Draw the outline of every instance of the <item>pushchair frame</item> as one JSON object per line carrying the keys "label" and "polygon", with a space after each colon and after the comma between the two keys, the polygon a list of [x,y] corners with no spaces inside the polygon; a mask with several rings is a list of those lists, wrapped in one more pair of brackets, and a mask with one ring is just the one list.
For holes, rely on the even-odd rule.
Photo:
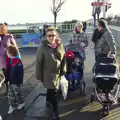
{"label": "pushchair frame", "polygon": [[[81,95],[85,96],[86,94],[86,82],[84,80],[84,65],[85,55],[84,48],[79,44],[70,44],[65,47],[65,52],[70,51],[74,53],[75,55],[79,54],[80,58],[82,61],[81,67],[83,72],[82,75],[82,77],[80,78],[78,87],[75,87],[77,88],[72,91],[79,90]],[[66,75],[69,74],[68,72]],[[82,57],[81,55],[82,52]]]}
{"label": "pushchair frame", "polygon": [[[97,76],[94,72],[93,81],[93,93],[91,95],[91,102],[96,101],[96,100],[101,104],[103,105],[103,113],[104,115],[108,115],[109,113],[109,111],[110,105],[114,105],[113,104],[108,102],[109,98],[109,94],[110,94],[112,90],[113,92],[112,101],[115,101],[114,104],[118,102],[119,104],[120,102],[119,92],[120,88],[120,83],[119,79],[120,81],[119,71],[117,76],[117,74],[112,75],[114,74],[108,75],[104,75],[106,74],[102,75],[98,74]],[[116,80],[113,85],[115,85],[112,87],[116,89],[115,90],[110,88],[111,89],[99,89],[97,83],[96,85],[96,81],[99,77],[99,79],[104,79],[105,77],[105,80],[112,79]],[[107,63],[109,64],[105,63],[101,63],[104,65],[110,65],[113,63]],[[102,97],[103,94],[106,100],[104,102],[101,97]],[[117,60],[115,59],[114,59],[116,64],[117,64]],[[101,96],[99,96],[99,93],[101,93]],[[119,65],[118,68],[119,70]],[[112,59],[111,57],[110,59]],[[103,58],[104,60],[104,57]]]}

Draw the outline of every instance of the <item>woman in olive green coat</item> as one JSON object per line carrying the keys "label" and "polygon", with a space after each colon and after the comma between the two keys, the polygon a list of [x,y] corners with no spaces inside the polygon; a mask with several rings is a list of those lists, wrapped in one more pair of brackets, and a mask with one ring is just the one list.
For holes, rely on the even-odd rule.
{"label": "woman in olive green coat", "polygon": [[48,29],[46,35],[46,40],[43,40],[41,43],[39,48],[38,48],[36,60],[36,76],[38,80],[41,80],[45,88],[47,88],[47,95],[46,102],[47,104],[51,104],[53,108],[54,118],[52,119],[56,120],[59,120],[58,109],[58,99],[57,90],[59,86],[60,78],[60,76],[64,75],[66,73],[66,69],[65,52],[64,47],[62,43],[61,43],[57,33],[54,29]]}

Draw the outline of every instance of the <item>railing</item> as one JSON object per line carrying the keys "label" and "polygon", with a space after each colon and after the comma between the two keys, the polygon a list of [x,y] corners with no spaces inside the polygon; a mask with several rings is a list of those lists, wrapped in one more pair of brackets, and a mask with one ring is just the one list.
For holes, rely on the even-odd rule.
{"label": "railing", "polygon": [[120,45],[117,44],[117,59],[120,64]]}

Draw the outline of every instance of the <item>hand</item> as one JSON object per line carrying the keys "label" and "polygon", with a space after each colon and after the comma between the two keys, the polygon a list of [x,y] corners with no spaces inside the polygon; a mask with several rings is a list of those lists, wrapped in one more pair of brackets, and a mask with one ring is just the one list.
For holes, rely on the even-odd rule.
{"label": "hand", "polygon": [[111,54],[110,57],[114,59],[115,57],[116,59],[116,55],[115,54]]}
{"label": "hand", "polygon": [[83,47],[85,47],[85,43],[82,42],[81,45]]}

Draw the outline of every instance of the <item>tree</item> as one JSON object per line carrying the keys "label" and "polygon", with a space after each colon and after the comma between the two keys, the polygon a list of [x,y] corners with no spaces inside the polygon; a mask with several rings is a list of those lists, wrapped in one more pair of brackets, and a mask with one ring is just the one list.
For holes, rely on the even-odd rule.
{"label": "tree", "polygon": [[51,10],[54,16],[54,27],[56,27],[56,23],[57,17],[58,12],[60,11],[62,6],[65,2],[67,0],[52,0],[53,4],[51,8]]}

